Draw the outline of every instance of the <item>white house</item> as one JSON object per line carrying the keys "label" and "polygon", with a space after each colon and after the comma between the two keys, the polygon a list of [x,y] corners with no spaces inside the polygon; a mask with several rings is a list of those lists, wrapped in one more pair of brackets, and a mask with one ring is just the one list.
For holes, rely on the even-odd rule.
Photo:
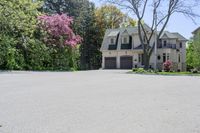
{"label": "white house", "polygon": [[[125,28],[111,29],[106,30],[106,31],[101,48],[102,56],[102,68],[105,69],[130,69],[134,68],[143,67],[143,47],[140,42],[138,34],[138,30],[137,27],[129,27]],[[178,33],[171,32],[165,31],[161,36],[158,43],[157,50],[157,66],[159,70],[162,70],[163,64],[166,60],[169,60],[173,62],[173,68],[171,68],[175,71],[185,71],[186,69],[186,45],[187,39],[180,34]],[[150,68],[154,68],[155,57],[153,53],[150,59]],[[152,38],[151,42],[151,46],[153,45],[154,41],[153,36]],[[146,29],[150,29],[149,28],[146,24],[145,27]]]}

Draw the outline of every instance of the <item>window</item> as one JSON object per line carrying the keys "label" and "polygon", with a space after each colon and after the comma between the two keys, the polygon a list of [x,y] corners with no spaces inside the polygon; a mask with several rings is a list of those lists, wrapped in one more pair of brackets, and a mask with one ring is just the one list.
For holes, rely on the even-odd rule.
{"label": "window", "polygon": [[123,39],[123,43],[126,44],[128,43],[128,41],[127,37],[124,37]]}
{"label": "window", "polygon": [[163,63],[166,62],[166,53],[163,53]]}
{"label": "window", "polygon": [[182,42],[180,42],[180,48],[182,48]]}
{"label": "window", "polygon": [[170,56],[168,52],[167,54],[167,60],[171,59],[170,58]]}
{"label": "window", "polygon": [[144,60],[143,56],[145,56],[143,54],[139,54],[138,57],[138,62],[142,64],[140,65],[144,65]]}
{"label": "window", "polygon": [[157,58],[159,61],[161,58],[161,56],[159,54]]}
{"label": "window", "polygon": [[181,57],[179,53],[179,55],[178,59],[180,64],[181,61]]}
{"label": "window", "polygon": [[138,58],[139,64],[141,61],[141,53],[140,55],[139,53]]}
{"label": "window", "polygon": [[114,44],[114,40],[115,39],[111,38],[110,43],[113,44]]}
{"label": "window", "polygon": [[164,47],[168,46],[167,45],[167,41],[164,41]]}
{"label": "window", "polygon": [[138,68],[137,64],[136,66],[135,64],[135,68]]}

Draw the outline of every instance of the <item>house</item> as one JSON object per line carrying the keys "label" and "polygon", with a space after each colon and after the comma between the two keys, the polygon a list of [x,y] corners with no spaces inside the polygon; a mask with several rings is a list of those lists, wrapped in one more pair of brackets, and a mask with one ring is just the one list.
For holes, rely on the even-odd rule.
{"label": "house", "polygon": [[191,33],[193,34],[194,35],[195,35],[200,32],[200,27],[199,27]]}
{"label": "house", "polygon": [[[105,34],[101,48],[102,56],[102,68],[105,69],[130,69],[135,68],[144,67],[143,58],[143,47],[140,42],[137,27],[123,27],[116,29],[108,29]],[[171,68],[175,71],[185,71],[186,69],[186,45],[187,39],[180,34],[178,33],[171,32],[165,31],[161,36],[158,42],[157,48],[157,68],[160,70],[164,69],[163,68],[163,63],[167,60],[169,60],[173,62],[173,68]],[[154,68],[155,64],[154,66],[155,58],[154,53],[152,53],[150,60],[150,68]],[[151,30],[149,26],[145,24],[144,26],[146,31],[147,30]],[[154,42],[154,38],[153,36],[151,42],[150,40],[151,46],[152,46]]]}

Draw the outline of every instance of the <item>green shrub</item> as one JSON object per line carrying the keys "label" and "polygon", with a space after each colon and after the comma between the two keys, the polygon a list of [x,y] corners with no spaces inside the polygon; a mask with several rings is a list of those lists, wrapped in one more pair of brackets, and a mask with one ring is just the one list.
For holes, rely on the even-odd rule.
{"label": "green shrub", "polygon": [[0,35],[0,65],[0,69],[5,70],[19,70],[23,69],[24,63],[24,59],[22,54],[20,50],[16,48],[16,46],[18,42],[12,38],[8,36],[4,35]]}

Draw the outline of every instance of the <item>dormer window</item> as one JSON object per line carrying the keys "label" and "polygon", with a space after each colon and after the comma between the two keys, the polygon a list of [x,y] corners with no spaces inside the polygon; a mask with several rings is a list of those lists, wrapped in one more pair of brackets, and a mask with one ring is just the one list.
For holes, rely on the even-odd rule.
{"label": "dormer window", "polygon": [[129,37],[126,36],[122,37],[122,44],[128,44],[128,38]]}
{"label": "dormer window", "polygon": [[110,40],[110,44],[114,44],[114,38],[111,38]]}
{"label": "dormer window", "polygon": [[124,37],[123,39],[123,43],[126,44],[128,43],[128,41],[127,37]]}

